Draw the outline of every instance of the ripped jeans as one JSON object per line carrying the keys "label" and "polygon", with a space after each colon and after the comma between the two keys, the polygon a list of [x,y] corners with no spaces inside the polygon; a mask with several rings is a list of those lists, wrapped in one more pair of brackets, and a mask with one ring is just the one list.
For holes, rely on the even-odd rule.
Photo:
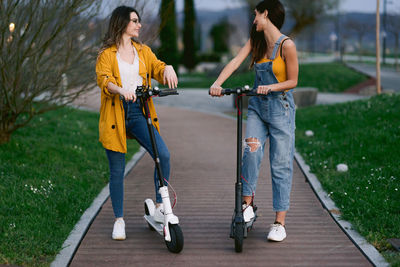
{"label": "ripped jeans", "polygon": [[245,146],[242,169],[243,196],[251,196],[255,194],[260,167],[264,154],[265,143],[269,138],[269,156],[272,180],[273,206],[274,211],[287,211],[289,208],[291,187],[292,183],[293,164],[295,133],[295,106],[291,92],[284,94],[274,92],[266,96],[256,97],[251,97],[249,101],[249,106],[246,131]]}

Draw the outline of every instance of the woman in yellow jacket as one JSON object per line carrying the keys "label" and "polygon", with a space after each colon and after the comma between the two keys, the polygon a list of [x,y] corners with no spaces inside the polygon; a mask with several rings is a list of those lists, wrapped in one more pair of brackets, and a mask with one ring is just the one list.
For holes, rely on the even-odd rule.
{"label": "woman in yellow jacket", "polygon": [[[109,161],[110,173],[110,193],[115,219],[112,238],[118,240],[126,239],[125,230],[125,224],[123,218],[123,184],[125,165],[125,154],[127,150],[126,139],[127,134],[133,137],[154,157],[149,134],[147,128],[146,120],[143,115],[143,109],[137,101],[135,91],[137,86],[146,86],[150,84],[152,78],[164,84],[168,83],[169,88],[176,88],[178,82],[176,74],[172,67],[157,59],[149,47],[137,41],[141,27],[139,14],[133,7],[120,6],[113,11],[110,19],[108,31],[106,35],[96,63],[97,83],[101,90],[101,101],[99,127],[100,141],[105,149]],[[150,100],[149,105],[152,116],[152,121],[158,146],[162,172],[168,181],[170,172],[169,153],[168,149],[160,135],[158,121],[152,100]],[[162,222],[162,199],[158,192],[157,171],[154,175],[156,195],[156,204],[155,219]],[[126,100],[120,100],[121,95]]]}

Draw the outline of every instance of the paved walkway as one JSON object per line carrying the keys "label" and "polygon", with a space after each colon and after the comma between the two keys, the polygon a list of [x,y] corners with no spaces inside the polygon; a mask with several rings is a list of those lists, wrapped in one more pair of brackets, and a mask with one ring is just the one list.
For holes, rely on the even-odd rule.
{"label": "paved walkway", "polygon": [[[190,89],[179,90],[179,97],[174,97],[154,98],[155,102],[165,106],[178,107],[198,111],[203,113],[216,114],[233,113],[233,96],[225,96],[220,98],[214,97],[209,97],[207,89],[194,88]],[[317,105],[322,104],[331,104],[357,100],[365,98],[365,96],[355,94],[343,93],[318,93],[316,103]],[[97,88],[83,96],[77,101],[75,103],[80,106],[89,108],[98,111],[100,104],[100,98],[98,95],[98,90]]]}
{"label": "paved walkway", "polygon": [[[382,67],[381,70],[381,81],[383,89],[383,91],[387,91],[389,90],[397,92],[400,92],[400,72],[395,71],[393,68]],[[370,76],[376,78],[376,66],[372,64],[360,63],[345,63],[349,66],[359,71],[360,72]]]}
{"label": "paved walkway", "polygon": [[[178,195],[178,204],[174,211],[179,217],[185,240],[184,250],[179,255],[168,253],[162,237],[148,229],[143,217],[143,202],[145,198],[154,197],[153,180],[153,162],[148,155],[142,158],[125,180],[125,213],[127,240],[122,242],[112,241],[111,236],[113,216],[110,200],[107,201],[93,223],[81,244],[70,266],[254,266],[371,266],[367,260],[335,223],[311,190],[297,164],[294,167],[292,205],[287,218],[287,227],[288,237],[284,242],[278,243],[266,242],[266,235],[269,224],[273,222],[274,214],[272,210],[271,185],[267,160],[263,160],[255,202],[259,208],[259,218],[244,243],[244,251],[240,254],[234,253],[234,242],[229,237],[229,229],[234,206],[234,193],[236,150],[236,122],[232,119],[190,110],[158,105],[157,109],[161,125],[161,132],[171,152],[171,182]],[[224,99],[215,99],[208,112],[225,106]],[[177,101],[182,97],[168,97]],[[160,103],[168,99],[157,99]],[[90,107],[97,107],[94,102]]]}

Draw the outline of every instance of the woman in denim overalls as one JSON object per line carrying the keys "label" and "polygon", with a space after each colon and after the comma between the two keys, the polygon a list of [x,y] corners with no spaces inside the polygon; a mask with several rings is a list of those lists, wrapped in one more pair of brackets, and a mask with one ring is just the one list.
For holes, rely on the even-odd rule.
{"label": "woman in denim overalls", "polygon": [[285,221],[286,214],[289,207],[292,180],[295,131],[295,106],[290,89],[297,87],[298,73],[298,62],[295,44],[278,30],[283,26],[285,14],[284,9],[279,0],[264,0],[257,5],[250,39],[233,60],[226,66],[210,89],[211,96],[221,96],[221,85],[239,66],[250,53],[252,53],[252,65],[255,69],[256,74],[254,88],[260,94],[265,96],[250,97],[249,101],[248,114],[243,162],[243,205],[245,221],[250,221],[254,216],[252,201],[256,188],[260,165],[264,154],[265,141],[269,138],[269,146],[273,196],[273,208],[276,213],[275,221],[271,226],[268,236],[268,240],[275,241],[281,241],[286,238]]}

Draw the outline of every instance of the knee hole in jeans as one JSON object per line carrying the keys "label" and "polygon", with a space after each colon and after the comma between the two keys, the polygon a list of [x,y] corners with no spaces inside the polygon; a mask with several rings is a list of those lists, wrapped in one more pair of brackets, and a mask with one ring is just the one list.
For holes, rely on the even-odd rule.
{"label": "knee hole in jeans", "polygon": [[245,139],[245,147],[249,147],[251,153],[252,152],[256,152],[261,146],[261,142],[256,138],[249,138]]}

